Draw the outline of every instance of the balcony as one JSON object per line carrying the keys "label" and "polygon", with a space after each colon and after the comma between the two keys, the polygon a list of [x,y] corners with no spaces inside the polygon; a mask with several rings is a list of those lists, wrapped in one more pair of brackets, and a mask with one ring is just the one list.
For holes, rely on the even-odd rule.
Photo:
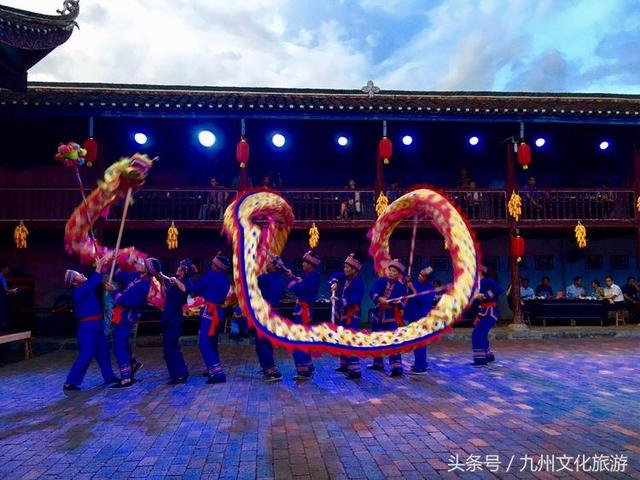
{"label": "balcony", "polygon": [[[631,227],[635,225],[636,213],[634,192],[630,190],[558,190],[521,191],[523,205],[520,226],[525,227],[558,227],[581,220],[584,224],[594,227]],[[219,228],[224,209],[236,192],[232,190],[162,189],[145,188],[134,195],[134,205],[129,210],[129,225],[133,228],[164,228],[170,220],[179,221],[181,228]],[[280,192],[292,206],[296,220],[295,228],[308,228],[312,222],[334,228],[368,228],[375,217],[375,199],[373,190],[313,190],[288,189]],[[52,227],[64,223],[81,200],[77,189],[9,188],[0,190],[0,222],[28,221],[32,226]],[[507,192],[503,190],[480,190],[450,190],[445,193],[459,206],[474,228],[504,228],[508,227],[507,208]],[[114,226],[121,215],[122,205],[117,205],[111,209],[106,222],[107,226]],[[390,200],[399,197],[400,193],[390,193]]]}

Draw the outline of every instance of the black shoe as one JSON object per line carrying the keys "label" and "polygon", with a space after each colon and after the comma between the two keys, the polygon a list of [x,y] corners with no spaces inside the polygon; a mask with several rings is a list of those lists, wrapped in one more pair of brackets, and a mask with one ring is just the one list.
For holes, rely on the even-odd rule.
{"label": "black shoe", "polygon": [[212,384],[225,383],[226,381],[226,375],[224,374],[216,374],[218,375],[211,376],[207,379],[206,383],[208,384]]}
{"label": "black shoe", "polygon": [[80,391],[81,389],[81,388],[75,385],[71,384],[66,384],[66,382],[63,386],[63,391]]}
{"label": "black shoe", "polygon": [[337,368],[334,370],[337,372],[345,373],[348,373],[348,367],[346,366],[341,366]]}
{"label": "black shoe", "polygon": [[359,371],[349,371],[347,375],[347,379],[354,380],[361,379],[362,377],[362,373]]}
{"label": "black shoe", "polygon": [[116,377],[115,377],[110,380],[104,382],[103,385],[106,386],[114,384],[122,382],[121,381],[121,379]]}
{"label": "black shoe", "polygon": [[278,371],[263,375],[263,380],[266,382],[273,382],[280,381],[284,378],[283,377],[282,373]]}
{"label": "black shoe", "polygon": [[302,373],[298,372],[293,378],[294,380],[301,381],[306,381],[311,379],[312,378],[312,374],[310,373]]}
{"label": "black shoe", "polygon": [[109,387],[111,389],[119,389],[131,387],[134,383],[134,381],[133,380],[125,382],[121,381],[118,383],[114,384]]}
{"label": "black shoe", "polygon": [[411,366],[408,372],[411,375],[424,375],[428,374],[427,369],[421,370],[416,370],[415,366]]}
{"label": "black shoe", "polygon": [[186,376],[183,376],[172,379],[168,382],[167,381],[167,385],[171,385],[186,384],[188,379],[188,375],[184,375]]}
{"label": "black shoe", "polygon": [[486,361],[475,361],[475,360],[469,365],[476,367],[483,366],[487,366],[488,364],[489,363],[485,360]]}
{"label": "black shoe", "polygon": [[201,375],[203,377],[209,377],[209,373],[206,369]]}
{"label": "black shoe", "polygon": [[492,363],[490,362],[495,362],[496,360],[494,354],[489,354],[487,357],[487,362]]}
{"label": "black shoe", "polygon": [[368,364],[366,368],[370,370],[384,371],[384,366],[380,365],[374,363],[374,364],[369,365]]}
{"label": "black shoe", "polygon": [[403,375],[403,370],[400,368],[395,368],[391,370],[390,377],[402,377]]}
{"label": "black shoe", "polygon": [[137,362],[131,364],[132,375],[139,371],[144,365],[144,364],[138,361],[135,361]]}

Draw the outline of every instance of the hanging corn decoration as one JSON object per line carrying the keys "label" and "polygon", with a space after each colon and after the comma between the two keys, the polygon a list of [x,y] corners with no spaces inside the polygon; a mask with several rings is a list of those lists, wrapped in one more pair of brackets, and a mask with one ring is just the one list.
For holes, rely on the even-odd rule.
{"label": "hanging corn decoration", "polygon": [[376,207],[375,205],[377,216],[380,216],[382,213],[387,207],[389,203],[388,199],[384,194],[383,192],[380,192],[379,196],[376,202]]}
{"label": "hanging corn decoration", "polygon": [[172,221],[171,225],[168,230],[167,233],[167,241],[166,239],[167,245],[169,250],[176,249],[178,246],[178,237],[179,233],[177,228],[175,226],[174,222]]}
{"label": "hanging corn decoration", "polygon": [[510,216],[514,218],[516,222],[518,222],[522,213],[522,203],[521,198],[517,192],[513,191],[508,203],[508,211]]}
{"label": "hanging corn decoration", "polygon": [[444,242],[444,250],[447,251],[449,250],[449,245],[447,240],[445,237]]}
{"label": "hanging corn decoration", "polygon": [[636,205],[637,211],[640,212],[640,197],[639,195],[636,203]]}
{"label": "hanging corn decoration", "polygon": [[579,248],[586,248],[587,244],[586,228],[583,226],[579,220],[575,228],[575,235],[578,247]]}
{"label": "hanging corn decoration", "polygon": [[14,229],[14,239],[17,249],[27,249],[27,239],[29,232],[25,225],[23,221],[20,221],[19,225]]}
{"label": "hanging corn decoration", "polygon": [[315,224],[314,222],[309,230],[309,242],[308,240],[309,245],[312,249],[317,247],[319,243],[320,235],[319,231]]}

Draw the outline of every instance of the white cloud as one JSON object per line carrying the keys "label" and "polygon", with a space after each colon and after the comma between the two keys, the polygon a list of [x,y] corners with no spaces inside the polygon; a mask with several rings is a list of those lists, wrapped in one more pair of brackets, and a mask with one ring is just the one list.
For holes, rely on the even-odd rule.
{"label": "white cloud", "polygon": [[[626,53],[619,50],[620,60],[613,61],[610,47],[605,58],[602,45],[613,45],[617,28],[632,31],[640,20],[634,1],[624,0],[571,2],[558,0],[454,0],[438,2],[411,0],[359,0],[358,4],[341,0],[327,0],[323,4],[295,0],[121,0],[82,0],[79,26],[70,39],[31,70],[30,80],[92,82],[328,88],[359,88],[371,77],[384,89],[449,90],[495,90],[514,89],[604,91],[640,92],[636,75],[611,70],[611,66],[622,69],[638,63],[623,60]],[[52,14],[62,6],[62,0],[3,0],[11,6]]]}

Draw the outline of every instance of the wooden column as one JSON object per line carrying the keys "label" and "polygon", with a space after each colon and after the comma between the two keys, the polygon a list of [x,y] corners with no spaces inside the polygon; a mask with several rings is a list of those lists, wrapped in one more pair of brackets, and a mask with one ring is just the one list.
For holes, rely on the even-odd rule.
{"label": "wooden column", "polygon": [[[633,171],[634,181],[633,185],[634,193],[634,202],[636,202],[640,194],[640,147],[637,141],[634,141],[632,146],[633,160]],[[636,209],[634,203],[636,238],[636,260],[637,268],[640,269],[640,214]]]}
{"label": "wooden column", "polygon": [[[508,250],[509,266],[511,275],[513,320],[511,325],[515,328],[521,328],[526,327],[522,319],[520,289],[520,281],[519,264],[516,259],[511,253],[511,244],[516,232],[516,223],[514,218],[508,215]],[[513,143],[509,141],[506,146],[506,173],[507,201],[512,193],[517,190],[517,183],[515,174],[514,155],[514,150]]]}
{"label": "wooden column", "polygon": [[376,173],[374,191],[375,189],[375,201],[381,192],[384,192],[385,187],[384,174],[384,168],[383,161],[376,152]]}

